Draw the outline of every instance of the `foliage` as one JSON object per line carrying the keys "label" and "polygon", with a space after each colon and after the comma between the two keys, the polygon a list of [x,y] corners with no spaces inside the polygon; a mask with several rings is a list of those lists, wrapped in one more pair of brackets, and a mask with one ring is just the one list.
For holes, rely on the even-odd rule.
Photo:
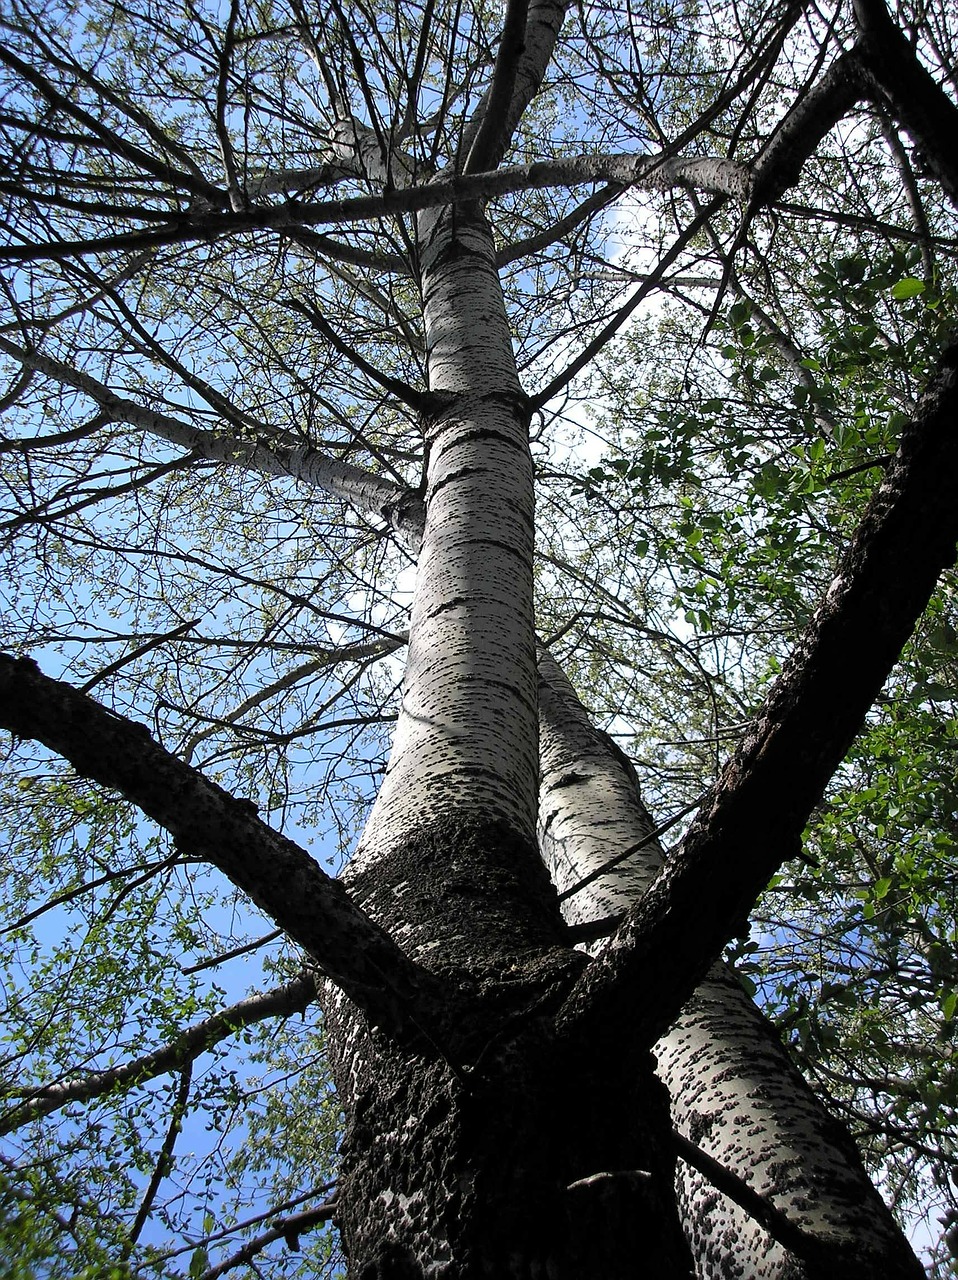
{"label": "foliage", "polygon": [[[487,85],[501,22],[498,5],[338,4],[308,16],[295,1],[185,7],[48,0],[35,12],[5,0],[0,187],[11,260],[3,325],[4,643],[131,717],[337,869],[354,842],[383,770],[406,637],[413,556],[383,508],[306,481],[296,467],[321,454],[419,496],[425,462],[418,413],[401,393],[427,381],[413,216],[376,206],[368,217],[310,222],[303,211],[420,182],[460,159],[463,125]],[[520,375],[536,406],[539,632],[638,767],[648,804],[663,821],[684,810],[714,777],[813,609],[955,321],[955,223],[897,127],[864,107],[841,122],[807,161],[799,185],[763,212],[723,205],[695,228],[709,194],[595,182],[506,191],[489,205]],[[955,776],[958,620],[949,576],[805,836],[810,867],[795,861],[771,884],[735,954],[811,1079],[853,1126],[901,1213],[956,1206],[958,951]],[[13,744],[3,770],[3,1084],[11,1113],[35,1091],[140,1058],[253,992],[289,983],[300,963],[289,943],[217,873],[193,863],[131,809],[26,744]],[[28,1123],[3,1140],[0,1255],[16,1259],[13,1276],[201,1276],[279,1215],[321,1203],[334,1174],[337,1124],[314,1006],[301,1015],[249,1023],[176,1068]],[[847,9],[661,2],[640,13],[611,2],[570,12],[557,59],[505,158],[509,164],[624,151],[755,157],[820,63],[851,42]],[[953,22],[937,5],[905,17],[938,81],[954,74]],[[268,1254],[275,1275],[313,1275],[337,1263],[328,1231]],[[387,181],[346,159],[357,139],[386,147]],[[62,241],[83,247],[58,257],[25,250]],[[593,341],[604,352],[580,372],[571,363]]]}

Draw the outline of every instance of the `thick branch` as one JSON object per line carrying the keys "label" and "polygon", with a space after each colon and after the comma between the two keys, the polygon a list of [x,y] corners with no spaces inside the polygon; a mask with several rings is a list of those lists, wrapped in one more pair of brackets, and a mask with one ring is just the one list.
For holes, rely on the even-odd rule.
{"label": "thick branch", "polygon": [[695,188],[709,193],[742,197],[749,193],[750,170],[732,161],[720,159],[634,156],[626,153],[610,155],[583,155],[506,167],[495,172],[442,178],[420,186],[389,190],[381,194],[310,204],[292,201],[282,206],[178,218],[161,228],[79,240],[15,245],[0,248],[0,260],[66,259],[114,251],[129,251],[168,244],[211,241],[223,236],[270,229],[288,233],[295,228],[349,223],[467,202],[483,202],[524,190],[610,182],[652,190]]}
{"label": "thick branch", "polygon": [[861,31],[860,41],[867,81],[919,147],[925,162],[954,204],[958,207],[958,108],[921,64],[910,44],[891,18],[883,0],[854,0],[855,15]]}
{"label": "thick branch", "polygon": [[37,740],[69,761],[79,774],[120,792],[172,834],[181,851],[212,863],[240,888],[316,961],[318,967],[376,1022],[407,1038],[420,1029],[417,1018],[428,1022],[435,984],[349,898],[341,884],[329,878],[307,852],[260,821],[251,802],[237,799],[155,743],[142,725],[113,713],[66,684],[44,676],[33,661],[0,654],[0,725],[19,737]]}
{"label": "thick branch", "polygon": [[[560,1019],[566,1028],[584,1030],[605,1021],[644,1038],[650,1044],[663,1033],[729,939],[742,928],[757,897],[779,866],[796,854],[808,815],[846,752],[934,589],[939,573],[954,561],[958,522],[958,347],[951,347],[915,421],[905,427],[898,452],[868,508],[826,596],[742,744],[712,788],[679,851],[575,988]],[[644,993],[641,1010],[636,1007],[635,991]]]}
{"label": "thick branch", "polygon": [[504,145],[508,138],[508,123],[519,64],[525,49],[525,32],[529,7],[529,0],[508,0],[492,81],[483,103],[483,115],[477,132],[472,142],[464,167],[466,173],[480,172],[493,167],[501,157]]}
{"label": "thick branch", "polygon": [[[567,7],[567,0],[532,0],[526,17],[523,46],[513,69],[506,71],[497,58],[492,84],[488,87],[463,133],[462,152],[469,156],[481,134],[488,140],[480,144],[492,168],[501,160],[526,109],[537,93],[550,62]],[[520,4],[509,4],[503,31],[503,43],[511,45],[513,40],[512,27],[519,22],[524,7]],[[511,81],[509,101],[505,101],[506,96],[503,82],[507,75]],[[503,60],[511,60],[511,51],[507,48],[503,54]],[[498,110],[499,119],[491,119],[492,109]],[[494,127],[494,138],[489,135]]]}
{"label": "thick branch", "polygon": [[838,58],[809,92],[799,97],[776,129],[757,159],[752,202],[756,208],[773,202],[798,181],[803,167],[829,132],[856,104],[865,93],[858,51],[854,49]]}

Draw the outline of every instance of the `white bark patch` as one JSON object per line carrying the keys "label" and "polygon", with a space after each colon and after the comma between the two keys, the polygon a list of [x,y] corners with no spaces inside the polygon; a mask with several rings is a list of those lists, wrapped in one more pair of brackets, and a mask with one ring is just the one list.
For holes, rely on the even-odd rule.
{"label": "white bark patch", "polygon": [[539,659],[543,680],[540,686],[540,771],[539,844],[559,894],[568,894],[562,906],[564,919],[571,924],[602,920],[626,910],[640,897],[656,875],[661,858],[657,842],[610,867],[631,846],[648,838],[653,826],[640,802],[635,783],[596,732],[557,665],[546,654]]}
{"label": "white bark patch", "polygon": [[[673,1118],[679,1130],[812,1234],[872,1257],[900,1258],[902,1245],[896,1228],[866,1176],[848,1138],[788,1062],[760,1014],[729,971],[717,965],[670,1032],[656,1047],[660,1075],[668,1083],[673,1102]],[[721,1195],[703,1211],[701,1177],[685,1167],[680,1192],[686,1200],[689,1226],[700,1241],[701,1277],[718,1280],[730,1274],[707,1249],[710,1240],[735,1238],[736,1252],[746,1263],[740,1274],[761,1279],[780,1276],[787,1255],[758,1226]]]}

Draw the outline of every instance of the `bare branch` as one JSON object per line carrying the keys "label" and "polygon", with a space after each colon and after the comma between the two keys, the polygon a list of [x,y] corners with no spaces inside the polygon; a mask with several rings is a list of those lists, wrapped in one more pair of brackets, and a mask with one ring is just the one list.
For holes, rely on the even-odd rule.
{"label": "bare branch", "polygon": [[564,237],[595,213],[606,207],[625,189],[620,183],[610,183],[589,196],[567,215],[541,231],[525,239],[503,246],[497,253],[496,263],[500,268],[548,247]]}
{"label": "bare branch", "polygon": [[678,1132],[674,1130],[673,1138],[679,1157],[704,1176],[709,1183],[741,1208],[767,1231],[769,1235],[802,1262],[825,1267],[834,1259],[834,1248],[830,1241],[823,1243],[797,1225],[770,1200],[754,1191],[743,1179],[720,1163]]}
{"label": "bare branch", "polygon": [[23,261],[80,257],[115,251],[131,251],[168,244],[202,241],[259,230],[273,230],[290,234],[292,228],[349,223],[467,202],[485,202],[504,195],[537,188],[566,187],[601,182],[659,190],[691,188],[741,199],[749,193],[751,181],[749,170],[733,161],[718,159],[635,156],[627,153],[612,155],[584,155],[506,167],[494,172],[440,178],[426,184],[385,191],[381,194],[312,204],[290,201],[283,206],[174,218],[166,228],[79,240],[0,247],[0,260]]}
{"label": "bare branch", "polygon": [[199,618],[186,622],[166,633],[152,638],[117,659],[88,680],[80,688],[80,693],[89,693],[95,686],[138,658],[166,643],[180,638],[199,625]]}
{"label": "bare branch", "polygon": [[856,104],[864,94],[859,55],[856,49],[840,56],[808,93],[798,97],[757,158],[751,204],[754,209],[769,205],[797,182],[805,164],[827,134]]}
{"label": "bare branch", "polygon": [[276,940],[282,936],[282,930],[276,929],[248,943],[237,946],[227,951],[195,964],[181,969],[184,975],[189,975],[215,967],[230,960],[252,952]]}
{"label": "bare branch", "polygon": [[540,409],[574,379],[581,370],[585,368],[616,334],[641,303],[660,283],[665,273],[707,221],[725,201],[724,197],[717,197],[689,225],[676,240],[668,251],[612,318],[573,360],[530,400],[533,410]]}
{"label": "bare branch", "polygon": [[369,362],[357,351],[340,337],[316,309],[287,296],[283,301],[286,306],[305,317],[310,323],[330,344],[338,353],[346,358],[371,380],[417,412],[422,412],[426,402],[424,394],[400,380],[384,373]]}
{"label": "bare branch", "polygon": [[100,408],[98,423],[124,423],[157,436],[187,450],[196,458],[289,478],[318,487],[368,513],[378,513],[399,530],[408,528],[409,541],[417,545],[421,519],[415,498],[405,487],[307,447],[274,447],[204,430],[120,396],[95,378],[60,361],[33,351],[28,351],[0,337],[0,351],[24,365],[90,397]]}
{"label": "bare branch", "polygon": [[181,1071],[179,1084],[173,1104],[166,1138],[154,1164],[154,1168],[129,1233],[130,1242],[135,1243],[147,1222],[157,1193],[162,1182],[171,1171],[174,1147],[182,1127],[182,1122],[188,1101],[192,1078],[192,1061],[187,1061]]}
{"label": "bare branch", "polygon": [[214,1280],[239,1266],[250,1262],[270,1244],[283,1238],[292,1250],[298,1247],[298,1236],[332,1219],[337,1207],[335,1199],[314,1208],[277,1220],[271,1229],[252,1239],[233,1255],[201,1274],[200,1280]]}
{"label": "bare branch", "polygon": [[494,167],[501,157],[511,131],[508,126],[509,112],[513,97],[519,64],[525,49],[525,32],[529,9],[529,0],[508,0],[491,84],[482,104],[482,113],[478,129],[473,139],[463,166],[463,173],[481,172]]}
{"label": "bare branch", "polygon": [[34,1119],[49,1115],[71,1103],[83,1103],[132,1085],[141,1085],[162,1075],[182,1070],[199,1057],[244,1028],[266,1020],[304,1012],[316,999],[316,978],[311,972],[304,971],[290,981],[269,991],[250,996],[214,1014],[184,1031],[168,1044],[125,1064],[42,1087],[31,1092],[0,1118],[0,1133],[7,1133]]}
{"label": "bare branch", "polygon": [[7,48],[0,44],[0,62],[15,72],[47,100],[51,106],[65,113],[89,130],[90,137],[98,139],[116,154],[136,165],[143,171],[217,205],[224,202],[222,194],[217,188],[192,172],[177,170],[142,148],[125,140],[95,117],[65,96],[43,75]]}

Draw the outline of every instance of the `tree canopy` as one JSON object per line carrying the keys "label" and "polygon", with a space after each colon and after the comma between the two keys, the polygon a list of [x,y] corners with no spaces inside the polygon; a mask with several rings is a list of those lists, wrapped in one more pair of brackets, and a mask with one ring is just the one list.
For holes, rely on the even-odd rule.
{"label": "tree canopy", "polygon": [[[956,288],[958,23],[947,4],[813,3],[389,3],[189,3],[176,11],[148,0],[1,4],[0,8],[0,196],[3,217],[0,432],[3,658],[0,723],[14,732],[2,772],[3,1145],[0,1149],[0,1245],[18,1277],[304,1275],[339,1266],[330,1222],[340,1119],[325,1060],[315,965],[387,1026],[422,976],[370,932],[336,882],[379,791],[399,704],[429,468],[426,425],[447,407],[436,377],[447,336],[427,316],[431,225],[482,208],[489,225],[535,472],[535,622],[539,645],[564,669],[593,718],[625,754],[664,843],[693,852],[707,815],[693,816],[737,748],[778,769],[789,803],[725,835],[755,856],[751,879],[714,885],[715,931],[820,1096],[850,1125],[883,1192],[907,1223],[929,1214],[930,1265],[949,1275],[948,1231],[958,1220],[956,1128],[958,621],[950,566],[887,680],[884,676],[954,545],[950,474]],[[846,680],[831,673],[777,763],[765,749],[800,637],[871,570],[853,537],[886,509],[869,501],[886,475],[907,496],[900,546],[877,566]],[[678,949],[654,896],[632,931],[674,958]],[[881,688],[858,735],[843,706],[871,681]],[[664,965],[663,991],[689,982],[698,958]],[[669,892],[702,900],[701,871],[683,890],[681,857]],[[500,321],[483,313],[472,360]],[[149,730],[151,746],[134,750],[129,721]],[[110,768],[66,763],[98,750]],[[355,935],[366,950],[336,968]]]}

